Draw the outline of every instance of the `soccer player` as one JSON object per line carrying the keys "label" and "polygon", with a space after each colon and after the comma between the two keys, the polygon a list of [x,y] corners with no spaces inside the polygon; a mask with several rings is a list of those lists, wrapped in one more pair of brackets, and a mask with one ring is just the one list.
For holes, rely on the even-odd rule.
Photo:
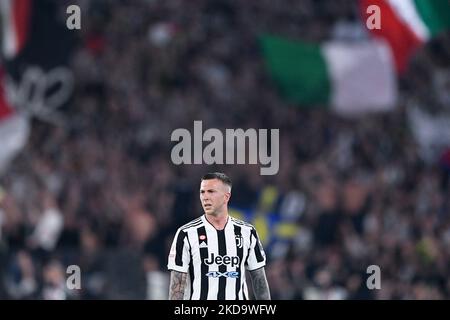
{"label": "soccer player", "polygon": [[200,200],[205,214],[179,228],[176,233],[170,251],[168,261],[168,269],[171,270],[169,296],[169,300],[245,300],[249,299],[246,281],[245,270],[249,270],[255,298],[259,300],[271,300],[270,293],[264,267],[266,262],[265,254],[256,230],[252,225],[229,216],[228,211],[228,202],[231,196],[232,182],[224,173],[207,173],[202,178],[200,188]]}

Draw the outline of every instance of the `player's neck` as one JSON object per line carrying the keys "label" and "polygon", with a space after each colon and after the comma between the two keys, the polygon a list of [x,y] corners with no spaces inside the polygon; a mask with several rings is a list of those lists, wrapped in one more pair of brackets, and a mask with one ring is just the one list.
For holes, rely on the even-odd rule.
{"label": "player's neck", "polygon": [[224,211],[216,215],[209,214],[211,215],[205,214],[205,217],[210,224],[213,225],[216,230],[223,230],[225,227],[227,223],[228,219],[228,212],[226,211]]}

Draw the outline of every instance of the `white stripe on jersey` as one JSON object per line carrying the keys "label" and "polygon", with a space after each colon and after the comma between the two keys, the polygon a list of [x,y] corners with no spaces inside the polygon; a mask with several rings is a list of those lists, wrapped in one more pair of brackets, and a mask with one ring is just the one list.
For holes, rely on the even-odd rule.
{"label": "white stripe on jersey", "polygon": [[[193,279],[191,279],[191,298],[189,299],[196,300],[200,300],[200,290],[193,290],[200,287],[201,273],[201,268],[200,264],[196,263],[192,263],[190,266],[194,269],[192,270],[193,274]],[[191,261],[196,261],[200,256],[200,252],[199,241],[197,233],[197,228],[194,227],[187,230],[189,242],[191,243]]]}
{"label": "white stripe on jersey", "polygon": [[264,251],[257,237],[257,232],[251,224],[229,217],[224,230],[216,230],[203,215],[200,219],[196,219],[179,228],[174,239],[168,261],[168,269],[189,273],[191,294],[189,298],[193,300],[206,299],[214,300],[221,299],[233,300],[237,299],[241,300],[248,299],[248,290],[245,278],[245,270],[254,270],[264,266],[266,261]]}
{"label": "white stripe on jersey", "polygon": [[[225,230],[225,237],[227,245],[226,248],[226,252],[228,256],[237,256],[237,249],[234,225],[233,223],[227,223]],[[225,300],[236,300],[236,283],[237,279],[228,277],[226,279],[226,285]],[[237,271],[238,267],[236,266],[232,267],[227,265],[227,272]],[[229,245],[230,242],[236,245]],[[239,264],[242,265],[242,261],[240,261]],[[243,270],[242,266],[240,270]]]}
{"label": "white stripe on jersey", "polygon": [[[212,254],[216,257],[219,255],[218,250],[218,241],[217,232],[215,228],[209,223],[205,223],[206,233],[208,240],[208,261]],[[208,277],[208,289],[207,300],[217,300],[217,297],[219,285],[219,278],[212,277]],[[219,271],[217,266],[210,265],[208,271],[210,272]]]}

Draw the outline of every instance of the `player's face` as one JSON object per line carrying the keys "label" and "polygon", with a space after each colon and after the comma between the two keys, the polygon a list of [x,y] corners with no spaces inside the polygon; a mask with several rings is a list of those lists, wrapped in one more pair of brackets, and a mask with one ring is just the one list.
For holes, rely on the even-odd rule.
{"label": "player's face", "polygon": [[210,180],[202,180],[200,188],[200,200],[205,213],[208,214],[215,215],[221,212],[225,208],[229,198],[230,198],[230,193],[227,185],[221,181],[217,179],[212,179]]}

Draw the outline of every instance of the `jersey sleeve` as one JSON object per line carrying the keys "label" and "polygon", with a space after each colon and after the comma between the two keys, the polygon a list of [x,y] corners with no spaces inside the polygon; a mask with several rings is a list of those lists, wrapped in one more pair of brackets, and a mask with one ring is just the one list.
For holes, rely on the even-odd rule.
{"label": "jersey sleeve", "polygon": [[256,229],[252,228],[250,238],[251,243],[250,247],[249,254],[246,264],[246,268],[250,271],[252,271],[260,268],[265,266],[266,264],[266,256],[261,243],[258,236]]}
{"label": "jersey sleeve", "polygon": [[168,262],[167,266],[168,270],[173,270],[181,272],[187,272],[189,267],[190,259],[190,247],[186,232],[185,232],[178,228],[177,233],[176,233],[169,253]]}

